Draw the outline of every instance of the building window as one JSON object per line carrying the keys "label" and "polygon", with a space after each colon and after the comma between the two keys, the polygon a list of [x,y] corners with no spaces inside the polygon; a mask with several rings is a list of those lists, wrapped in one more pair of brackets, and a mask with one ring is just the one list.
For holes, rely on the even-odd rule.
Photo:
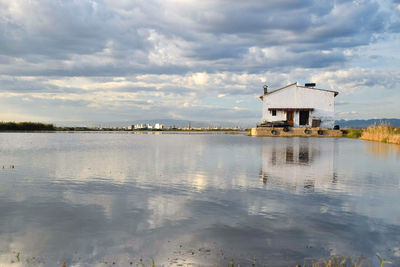
{"label": "building window", "polygon": [[276,110],[272,110],[272,116],[276,116]]}

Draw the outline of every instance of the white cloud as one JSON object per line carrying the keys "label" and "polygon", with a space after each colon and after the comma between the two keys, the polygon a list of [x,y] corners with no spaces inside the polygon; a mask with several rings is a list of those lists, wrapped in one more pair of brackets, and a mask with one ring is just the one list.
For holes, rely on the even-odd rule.
{"label": "white cloud", "polygon": [[369,89],[379,89],[383,90],[399,88],[400,86],[400,71],[383,70],[369,69],[357,67],[344,70],[328,71],[321,73],[316,74],[311,76],[311,80],[323,85],[328,85],[330,88],[341,91],[342,93],[347,94],[353,93],[357,91]]}

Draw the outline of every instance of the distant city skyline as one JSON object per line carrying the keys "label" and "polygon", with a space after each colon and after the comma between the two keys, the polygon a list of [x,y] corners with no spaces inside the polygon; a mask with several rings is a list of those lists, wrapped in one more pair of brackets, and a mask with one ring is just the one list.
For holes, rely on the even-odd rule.
{"label": "distant city skyline", "polygon": [[347,1],[293,1],[261,1],[212,0],[194,1],[173,0],[125,1],[94,0],[80,1],[50,1],[0,0],[0,121],[83,122],[111,122],[158,119],[163,118],[194,121],[214,121],[246,125],[261,122],[262,104],[259,98],[266,83],[271,90],[296,81],[300,84],[315,82],[319,88],[340,91],[336,99],[336,119],[400,118],[400,52],[400,0],[384,1],[363,0]]}

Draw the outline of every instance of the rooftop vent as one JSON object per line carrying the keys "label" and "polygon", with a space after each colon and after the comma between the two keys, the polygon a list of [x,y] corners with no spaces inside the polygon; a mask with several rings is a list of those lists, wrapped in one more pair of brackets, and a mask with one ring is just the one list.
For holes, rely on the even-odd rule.
{"label": "rooftop vent", "polygon": [[316,83],[305,83],[305,87],[315,87],[316,85]]}
{"label": "rooftop vent", "polygon": [[268,90],[268,86],[266,85],[263,86],[264,94],[267,94]]}

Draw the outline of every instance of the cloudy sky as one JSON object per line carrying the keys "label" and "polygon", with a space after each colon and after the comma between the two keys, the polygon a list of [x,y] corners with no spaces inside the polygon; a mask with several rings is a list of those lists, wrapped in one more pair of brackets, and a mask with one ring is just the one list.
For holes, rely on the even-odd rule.
{"label": "cloudy sky", "polygon": [[258,98],[265,83],[274,89],[292,82],[316,82],[318,87],[340,91],[336,101],[336,118],[355,119],[380,118],[400,118],[400,0],[365,1],[283,0],[107,0],[0,0],[0,120],[61,122],[98,121],[123,121],[164,118],[210,121],[256,122],[261,120],[261,102]]}

